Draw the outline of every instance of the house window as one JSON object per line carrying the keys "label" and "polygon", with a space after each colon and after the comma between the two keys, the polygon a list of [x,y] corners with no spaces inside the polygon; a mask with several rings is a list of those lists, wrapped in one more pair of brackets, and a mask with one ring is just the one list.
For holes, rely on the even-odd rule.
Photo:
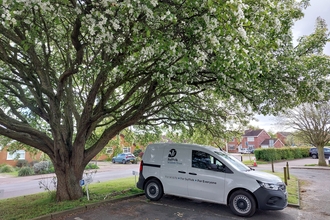
{"label": "house window", "polygon": [[229,145],[229,149],[231,150],[235,150],[235,145]]}
{"label": "house window", "polygon": [[113,150],[112,147],[107,147],[106,150],[106,154],[112,154]]}
{"label": "house window", "polygon": [[247,137],[247,141],[250,142],[254,142],[254,137]]}
{"label": "house window", "polygon": [[12,155],[10,152],[7,152],[7,160],[16,160],[14,159],[23,160],[25,159],[25,151],[23,150],[19,150],[15,151]]}
{"label": "house window", "polygon": [[123,153],[131,153],[131,148],[129,147],[124,147],[123,149]]}

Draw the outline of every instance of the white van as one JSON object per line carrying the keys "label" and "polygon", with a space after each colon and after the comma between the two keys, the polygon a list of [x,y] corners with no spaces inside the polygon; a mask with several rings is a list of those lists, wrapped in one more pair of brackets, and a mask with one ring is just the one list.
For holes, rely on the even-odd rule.
{"label": "white van", "polygon": [[248,167],[232,156],[216,148],[212,147],[190,144],[163,143],[148,145],[140,163],[140,172],[139,179],[137,183],[138,188],[144,190],[147,198],[155,201],[161,199],[164,193],[167,194],[210,202],[229,205],[233,213],[240,216],[252,216],[255,212],[257,208],[261,210],[283,210],[287,205],[287,196],[286,187],[280,178],[274,175],[263,172],[255,171]]}

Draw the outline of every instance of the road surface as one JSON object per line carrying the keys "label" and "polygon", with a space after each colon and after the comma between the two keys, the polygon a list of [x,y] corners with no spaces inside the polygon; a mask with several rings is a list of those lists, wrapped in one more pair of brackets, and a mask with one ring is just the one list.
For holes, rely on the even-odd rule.
{"label": "road surface", "polygon": [[[54,190],[52,179],[55,175],[55,174],[38,175],[22,177],[14,177],[4,174],[0,174],[0,199],[10,198],[20,196],[33,194],[45,191],[44,187],[40,189],[39,183],[41,182],[45,184],[49,189]],[[110,162],[102,162],[99,166],[100,168],[93,177],[93,182],[102,182],[120,178],[128,177],[133,175],[132,171],[139,171],[139,164],[113,164]]]}

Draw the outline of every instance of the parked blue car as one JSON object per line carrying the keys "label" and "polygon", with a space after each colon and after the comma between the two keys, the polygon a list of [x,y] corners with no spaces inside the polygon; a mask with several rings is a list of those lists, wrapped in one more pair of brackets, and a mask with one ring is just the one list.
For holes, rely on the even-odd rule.
{"label": "parked blue car", "polygon": [[138,162],[137,161],[135,156],[131,153],[124,153],[120,154],[115,157],[113,157],[112,162],[115,163],[121,163],[125,164],[129,162],[134,163]]}

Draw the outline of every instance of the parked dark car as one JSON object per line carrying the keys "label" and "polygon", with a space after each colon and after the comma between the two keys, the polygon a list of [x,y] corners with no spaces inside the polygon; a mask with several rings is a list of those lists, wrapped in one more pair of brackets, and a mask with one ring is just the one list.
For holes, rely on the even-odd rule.
{"label": "parked dark car", "polygon": [[[318,149],[316,147],[312,147],[311,149],[310,147],[309,154],[312,158],[317,159],[318,157]],[[324,147],[324,155],[326,160],[328,160],[330,156],[330,148],[326,147]]]}
{"label": "parked dark car", "polygon": [[113,157],[112,162],[114,163],[118,162],[116,163],[121,163],[126,164],[127,162],[136,163],[136,161],[137,161],[135,156],[131,153],[124,153],[120,154],[115,157]]}

